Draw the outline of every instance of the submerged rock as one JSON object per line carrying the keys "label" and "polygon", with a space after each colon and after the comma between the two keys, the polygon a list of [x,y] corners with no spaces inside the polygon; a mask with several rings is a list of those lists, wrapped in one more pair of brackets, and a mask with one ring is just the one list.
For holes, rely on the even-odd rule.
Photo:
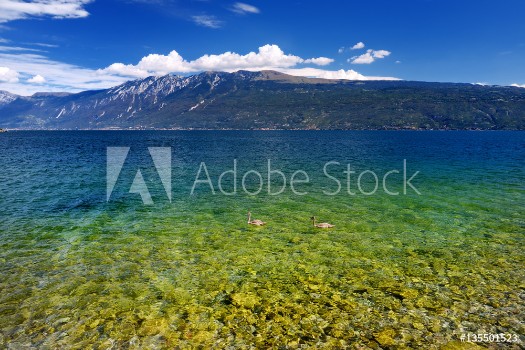
{"label": "submerged rock", "polygon": [[482,347],[477,345],[477,344],[470,342],[453,341],[446,344],[442,347],[441,346],[441,350],[472,350],[485,349]]}
{"label": "submerged rock", "polygon": [[377,333],[374,333],[374,339],[382,346],[391,346],[396,344],[394,343],[396,343],[394,339],[395,335],[395,331],[391,329],[387,329]]}
{"label": "submerged rock", "polygon": [[251,309],[252,308],[259,304],[260,300],[257,296],[251,293],[236,293],[232,295],[233,304],[239,306]]}

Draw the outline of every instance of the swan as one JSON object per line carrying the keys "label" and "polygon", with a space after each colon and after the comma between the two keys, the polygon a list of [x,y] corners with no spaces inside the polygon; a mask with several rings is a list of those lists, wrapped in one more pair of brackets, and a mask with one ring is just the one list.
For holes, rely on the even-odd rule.
{"label": "swan", "polygon": [[260,220],[256,219],[255,220],[251,220],[251,212],[248,212],[248,222],[246,223],[257,226],[261,226],[266,224],[267,223]]}
{"label": "swan", "polygon": [[319,228],[330,228],[335,227],[335,225],[328,223],[318,223],[317,225],[315,221],[316,219],[314,215],[311,219],[313,222],[313,226]]}

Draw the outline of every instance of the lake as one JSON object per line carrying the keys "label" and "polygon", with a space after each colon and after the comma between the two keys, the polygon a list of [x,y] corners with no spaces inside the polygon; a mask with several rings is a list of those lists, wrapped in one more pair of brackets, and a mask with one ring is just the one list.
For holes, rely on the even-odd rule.
{"label": "lake", "polygon": [[[506,334],[509,340],[525,342],[525,132],[405,131],[11,131],[0,135],[0,347],[14,349],[32,346],[39,348],[128,348],[255,347],[368,348],[406,346],[413,348],[435,348],[460,345],[462,334]],[[319,229],[312,226],[311,217],[336,225],[331,229]],[[248,211],[267,224],[258,228],[247,223]]]}

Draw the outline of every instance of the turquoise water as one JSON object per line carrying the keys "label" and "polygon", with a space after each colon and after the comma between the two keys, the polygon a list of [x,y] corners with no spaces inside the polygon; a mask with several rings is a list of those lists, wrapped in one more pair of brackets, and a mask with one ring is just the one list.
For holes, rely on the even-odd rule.
{"label": "turquoise water", "polygon": [[[471,333],[515,333],[522,343],[494,344],[490,346],[523,348],[525,341],[525,209],[525,134],[521,132],[189,131],[59,131],[55,132],[9,132],[0,135],[0,274],[0,348],[7,348],[187,348],[266,348],[270,347],[295,348],[433,348],[461,346],[460,335]],[[110,200],[106,201],[106,147],[131,147]],[[168,199],[147,147],[172,147],[172,202]],[[221,194],[216,184],[221,173],[231,169],[237,159],[237,194],[228,196]],[[272,170],[282,170],[288,185],[281,195],[267,194],[267,163],[270,158]],[[263,190],[255,197],[242,190],[241,177],[252,169],[262,174]],[[378,175],[378,191],[370,196],[361,193],[357,185],[358,175],[368,169]],[[139,168],[155,204],[144,205],[139,195],[128,191]],[[199,184],[192,197],[191,190],[202,161],[206,164],[216,195],[204,184]],[[307,173],[311,182],[296,185],[296,190],[307,194],[295,195],[289,187],[290,176],[299,169]],[[362,192],[371,192],[375,186],[373,175],[365,173],[360,180]],[[310,216],[337,225],[332,230],[313,229]],[[403,163],[406,159],[407,178],[420,171],[411,182],[421,195],[409,186],[403,194]],[[323,165],[331,160],[328,173],[341,181],[341,193],[331,196],[323,193],[337,191],[337,183],[323,173]],[[260,228],[247,225],[247,211],[268,224]],[[253,173],[245,178],[248,191],[257,191],[259,180]],[[388,178],[387,189],[400,195],[388,195],[382,188],[382,176],[391,170],[399,170]],[[349,185],[356,195],[346,193],[347,163],[354,172]],[[233,176],[223,176],[224,190],[233,191]],[[269,185],[276,192],[283,181],[275,173]]]}

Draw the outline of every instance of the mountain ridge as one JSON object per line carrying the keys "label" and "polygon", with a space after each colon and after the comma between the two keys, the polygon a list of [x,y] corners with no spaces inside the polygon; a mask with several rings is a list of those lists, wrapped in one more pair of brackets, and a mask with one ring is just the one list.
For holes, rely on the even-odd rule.
{"label": "mountain ridge", "polygon": [[516,87],[484,86],[465,83],[442,83],[407,81],[355,81],[298,77],[274,71],[239,71],[234,73],[216,72],[205,72],[187,77],[170,75],[133,80],[108,89],[86,91],[74,94],[41,92],[25,97],[0,90],[0,127],[11,129],[470,129],[489,130],[508,129],[525,130],[525,89]]}

